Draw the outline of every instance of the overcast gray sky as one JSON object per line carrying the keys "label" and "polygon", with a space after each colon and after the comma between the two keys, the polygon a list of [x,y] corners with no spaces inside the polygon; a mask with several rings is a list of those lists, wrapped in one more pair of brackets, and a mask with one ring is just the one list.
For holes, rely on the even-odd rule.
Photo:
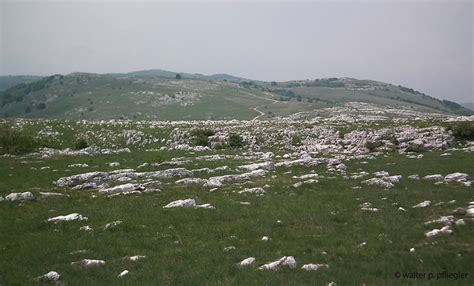
{"label": "overcast gray sky", "polygon": [[286,80],[329,77],[352,77],[362,79],[372,79],[411,87],[433,96],[463,102],[473,102],[473,1],[315,1],[295,2],[249,1],[191,2],[88,1],[0,0],[0,74],[30,74],[45,75],[59,73],[64,74],[77,71],[102,73],[109,72],[123,72],[156,68],[174,71],[209,74],[226,73],[253,79],[282,81]]}

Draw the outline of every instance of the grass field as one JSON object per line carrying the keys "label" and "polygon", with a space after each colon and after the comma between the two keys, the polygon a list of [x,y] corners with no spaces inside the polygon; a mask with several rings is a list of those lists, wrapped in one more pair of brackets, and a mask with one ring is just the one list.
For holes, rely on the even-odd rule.
{"label": "grass field", "polygon": [[[437,173],[445,174],[459,171],[474,175],[473,153],[454,152],[452,156],[440,156],[439,152],[426,152],[423,159],[410,159],[403,155],[389,153],[365,164],[360,160],[345,162],[349,172],[386,170],[393,175],[403,175],[403,179],[391,190],[364,186],[360,189],[353,189],[361,180],[343,179],[342,175],[328,172],[324,166],[279,168],[263,177],[249,182],[248,186],[270,185],[263,196],[236,193],[244,186],[228,184],[211,193],[207,187],[175,185],[173,179],[162,180],[161,193],[107,198],[92,191],[75,191],[54,186],[52,182],[60,177],[90,171],[111,171],[107,163],[120,162],[120,168],[134,168],[145,162],[162,162],[175,157],[194,157],[198,155],[184,152],[147,152],[138,150],[128,154],[87,157],[54,157],[43,159],[19,157],[0,157],[0,196],[13,192],[32,191],[38,201],[20,203],[0,202],[0,211],[1,285],[32,285],[32,279],[51,270],[60,272],[64,285],[325,285],[332,281],[340,285],[471,285],[474,281],[473,224],[454,227],[454,235],[428,238],[423,235],[437,225],[425,226],[424,222],[448,214],[457,207],[466,207],[469,201],[474,201],[473,188],[454,184],[436,186],[431,182],[410,180],[406,177],[417,172],[420,176]],[[444,271],[469,273],[468,278],[455,281],[451,279],[430,280],[395,278],[395,272],[407,273],[413,271],[438,273]],[[298,263],[298,268],[275,271],[259,271],[257,266],[286,255],[293,255]],[[217,209],[162,209],[171,201],[193,197],[199,203],[211,203]],[[227,165],[232,169],[247,162],[239,160],[210,162],[193,160],[182,167],[189,169]],[[88,217],[88,222],[67,222],[55,225],[45,222],[48,218],[76,212]],[[312,172],[324,176],[318,183],[292,188],[296,180],[291,177]],[[85,270],[70,264],[82,258],[106,260],[105,266]],[[330,266],[310,273],[299,268],[306,263],[326,263]],[[256,264],[240,269],[234,265],[250,255],[256,258]],[[378,212],[364,212],[359,207],[365,201],[382,210]],[[41,198],[39,191],[65,193],[63,197]],[[433,201],[432,207],[416,209],[410,207],[425,200]],[[117,219],[124,222],[111,230],[103,230],[104,225]],[[134,255],[146,255],[147,259],[131,262],[122,258]],[[67,168],[72,163],[87,163],[89,168]],[[79,231],[79,227],[87,224],[93,228],[92,232]],[[125,268],[131,273],[121,279],[116,276]],[[167,169],[173,166],[159,166],[143,170]],[[208,153],[234,153],[234,151],[222,150]],[[261,241],[261,236],[270,236],[270,241]],[[235,246],[236,250],[224,251],[227,246]],[[79,250],[88,250],[84,253],[70,254]],[[407,212],[398,211],[401,205]],[[200,173],[197,177],[209,177]]]}

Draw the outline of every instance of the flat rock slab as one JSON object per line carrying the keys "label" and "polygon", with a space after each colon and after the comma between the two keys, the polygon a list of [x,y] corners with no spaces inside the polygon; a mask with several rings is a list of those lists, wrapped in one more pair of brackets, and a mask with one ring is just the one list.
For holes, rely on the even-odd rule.
{"label": "flat rock slab", "polygon": [[277,270],[284,266],[288,266],[290,268],[296,268],[297,265],[296,261],[293,256],[285,256],[274,262],[270,262],[259,267],[258,269],[261,270]]}
{"label": "flat rock slab", "polygon": [[106,265],[104,260],[88,259],[83,259],[75,262],[72,262],[71,265],[82,267],[94,267]]}
{"label": "flat rock slab", "polygon": [[89,219],[77,213],[73,213],[71,214],[62,216],[58,216],[50,218],[47,221],[49,222],[56,223],[72,221],[84,221]]}
{"label": "flat rock slab", "polygon": [[5,197],[5,200],[14,202],[21,201],[31,201],[35,200],[35,198],[31,192],[25,192],[21,193],[11,193]]}

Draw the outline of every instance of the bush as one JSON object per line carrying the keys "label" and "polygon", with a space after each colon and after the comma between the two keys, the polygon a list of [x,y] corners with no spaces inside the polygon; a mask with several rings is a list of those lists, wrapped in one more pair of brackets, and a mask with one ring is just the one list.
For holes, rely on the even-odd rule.
{"label": "bush", "polygon": [[36,108],[39,110],[42,110],[46,108],[46,104],[44,103],[39,103]]}
{"label": "bush", "polygon": [[243,142],[239,134],[231,133],[229,136],[229,146],[233,148],[240,148],[244,146]]}
{"label": "bush", "polygon": [[452,131],[454,137],[459,140],[474,140],[474,122],[460,122],[453,126],[450,126],[448,129]]}
{"label": "bush", "polygon": [[295,134],[292,138],[292,145],[295,146],[300,146],[301,144],[301,140],[300,136],[296,135]]}
{"label": "bush", "polygon": [[74,149],[75,148],[77,150],[85,149],[85,148],[89,147],[89,145],[86,140],[81,138],[82,139],[77,140],[75,143]]}
{"label": "bush", "polygon": [[35,150],[39,145],[38,141],[34,139],[34,137],[24,132],[15,129],[11,123],[7,122],[8,123],[0,123],[0,154],[12,154],[16,155],[29,153]]}
{"label": "bush", "polygon": [[371,142],[373,141],[368,141],[365,143],[365,147],[369,149],[370,153],[371,152],[375,151],[375,149],[383,145],[384,144],[380,141]]}
{"label": "bush", "polygon": [[421,153],[428,151],[428,149],[422,145],[412,144],[408,146],[408,148],[404,151],[408,152],[412,152]]}
{"label": "bush", "polygon": [[208,129],[196,129],[190,132],[193,137],[191,141],[194,146],[208,146],[208,137],[213,135],[216,133],[212,130]]}

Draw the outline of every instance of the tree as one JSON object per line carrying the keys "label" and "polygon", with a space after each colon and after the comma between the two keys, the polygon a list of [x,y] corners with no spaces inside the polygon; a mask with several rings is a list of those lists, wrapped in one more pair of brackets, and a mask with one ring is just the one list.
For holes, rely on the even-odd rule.
{"label": "tree", "polygon": [[297,95],[297,101],[300,102],[302,101],[302,97],[299,95]]}
{"label": "tree", "polygon": [[46,104],[44,103],[39,103],[36,108],[39,110],[42,110],[46,108]]}
{"label": "tree", "polygon": [[26,106],[25,113],[31,113],[31,109],[29,106],[27,108]]}
{"label": "tree", "polygon": [[177,73],[179,74],[175,74],[177,75],[175,76],[177,80],[180,80],[182,78],[181,74]]}

